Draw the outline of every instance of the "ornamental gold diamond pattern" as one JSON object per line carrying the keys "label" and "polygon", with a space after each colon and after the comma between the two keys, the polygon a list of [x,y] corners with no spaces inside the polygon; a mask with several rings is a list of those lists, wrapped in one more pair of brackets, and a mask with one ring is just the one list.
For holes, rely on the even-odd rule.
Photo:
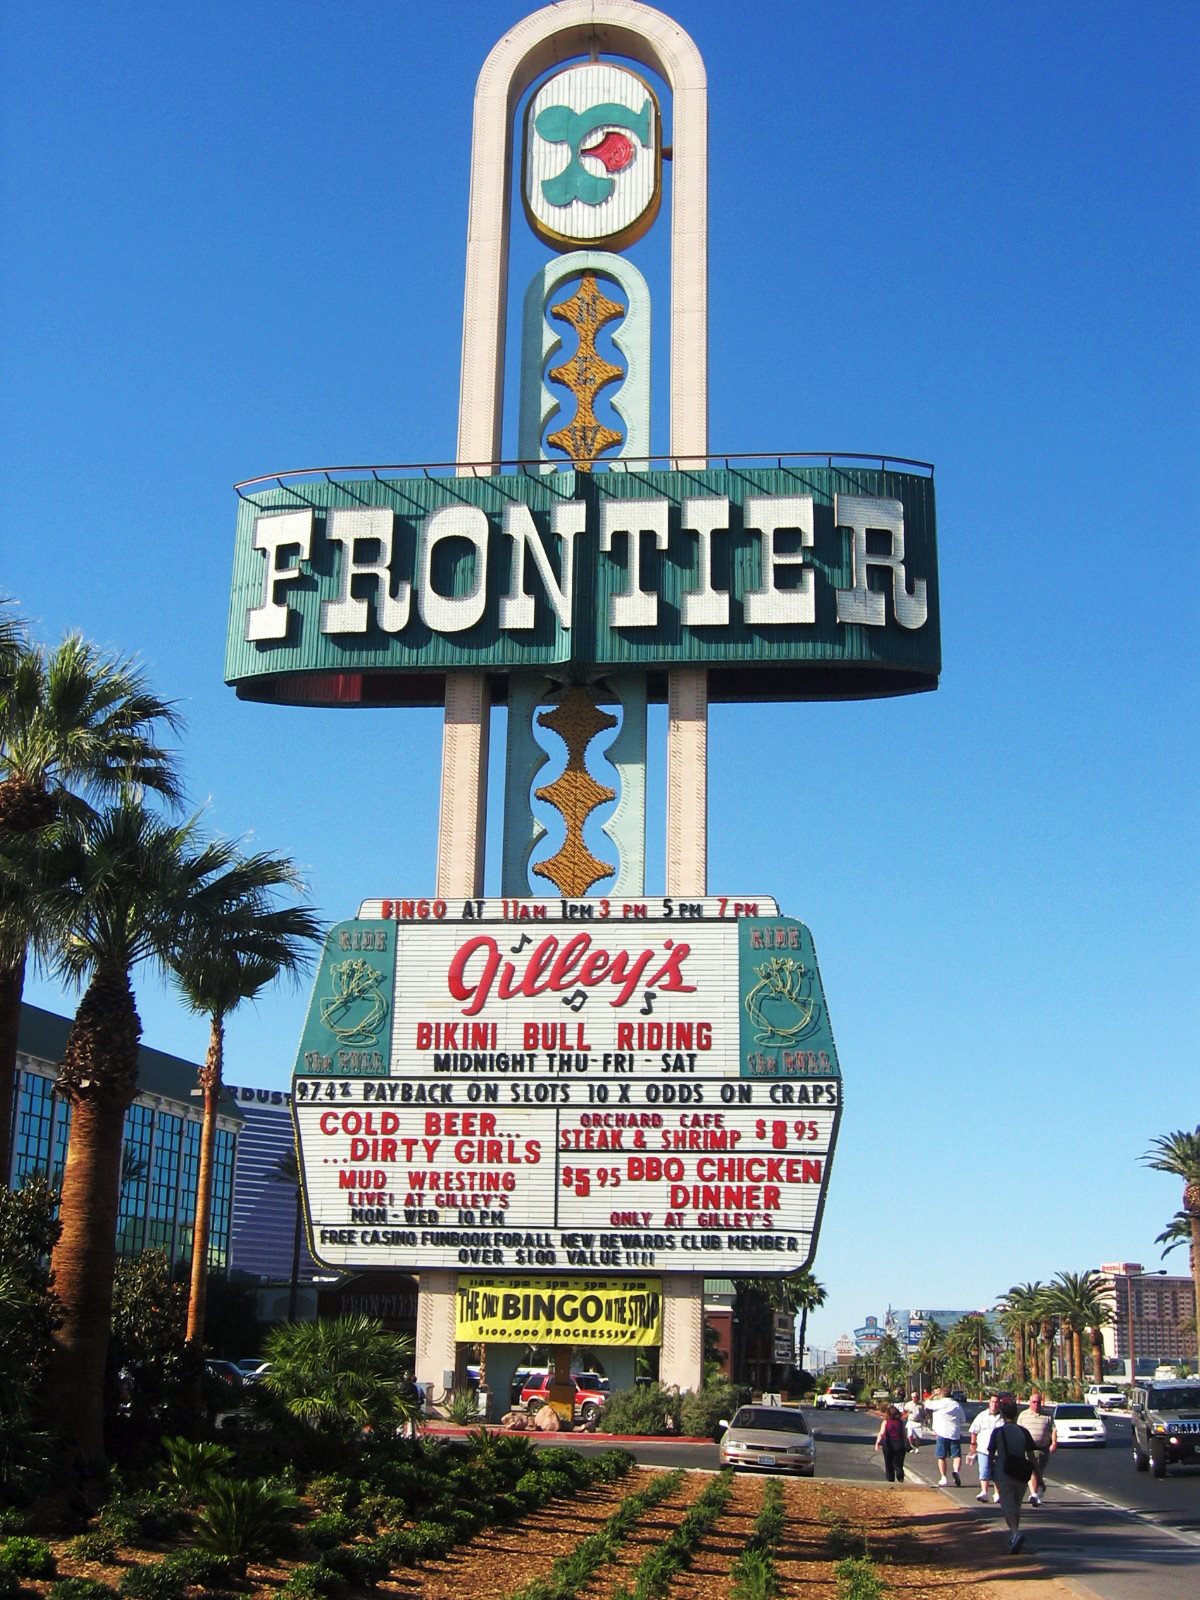
{"label": "ornamental gold diamond pattern", "polygon": [[595,336],[606,324],[625,316],[625,307],[603,295],[593,274],[585,273],[574,295],[551,308],[553,315],[569,323],[576,331],[579,341],[574,356],[548,371],[550,379],[563,385],[575,397],[576,409],[571,423],[547,436],[547,443],[565,453],[579,470],[589,471],[601,454],[622,443],[622,436],[598,421],[593,407],[599,390],[623,376],[622,369],[605,360],[596,349]]}
{"label": "ornamental gold diamond pattern", "polygon": [[535,797],[554,808],[563,818],[567,834],[558,852],[544,862],[533,864],[532,873],[550,880],[566,899],[586,895],[593,884],[615,871],[614,867],[595,858],[584,842],[583,829],[587,816],[600,805],[615,798],[615,791],[600,784],[585,770],[586,747],[597,734],[617,725],[617,718],[599,708],[585,685],[572,685],[554,707],[537,715],[538,724],[558,734],[567,746],[567,761],[564,771],[553,783],[535,790]]}

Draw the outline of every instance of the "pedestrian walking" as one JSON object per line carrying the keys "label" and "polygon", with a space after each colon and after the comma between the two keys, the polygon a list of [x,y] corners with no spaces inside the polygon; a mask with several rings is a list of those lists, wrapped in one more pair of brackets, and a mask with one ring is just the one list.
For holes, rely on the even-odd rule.
{"label": "pedestrian walking", "polygon": [[991,1465],[988,1451],[991,1435],[1003,1423],[999,1397],[993,1394],[988,1401],[987,1408],[976,1416],[969,1427],[970,1449],[968,1460],[977,1462],[979,1474],[979,1492],[976,1497],[977,1501],[986,1503],[989,1497],[989,1483],[994,1502],[999,1503],[1000,1497],[997,1487],[991,1477]]}
{"label": "pedestrian walking", "polygon": [[875,1442],[875,1451],[882,1451],[887,1481],[904,1481],[904,1459],[908,1449],[907,1429],[904,1417],[896,1405],[889,1405],[884,1414]]}
{"label": "pedestrian walking", "polygon": [[936,1387],[926,1404],[935,1438],[935,1452],[939,1467],[938,1486],[947,1486],[947,1466],[955,1487],[961,1486],[962,1433],[966,1425],[966,1417],[961,1405],[941,1387]]}
{"label": "pedestrian walking", "polygon": [[1010,1553],[1017,1554],[1024,1543],[1024,1536],[1020,1531],[1021,1506],[1033,1471],[1033,1445],[1029,1434],[1017,1421],[1016,1401],[1006,1399],[1000,1405],[1001,1425],[993,1430],[989,1441],[990,1475],[999,1490],[1000,1500],[1010,1538]]}
{"label": "pedestrian walking", "polygon": [[1043,1397],[1037,1389],[1031,1392],[1027,1406],[1016,1419],[1019,1426],[1023,1427],[1031,1438],[1034,1469],[1029,1486],[1029,1504],[1035,1507],[1039,1505],[1045,1493],[1045,1473],[1049,1454],[1057,1448],[1057,1437],[1052,1416],[1043,1410]]}
{"label": "pedestrian walking", "polygon": [[906,1421],[906,1431],[910,1453],[915,1455],[923,1438],[921,1426],[923,1407],[919,1393],[914,1390],[904,1405]]}

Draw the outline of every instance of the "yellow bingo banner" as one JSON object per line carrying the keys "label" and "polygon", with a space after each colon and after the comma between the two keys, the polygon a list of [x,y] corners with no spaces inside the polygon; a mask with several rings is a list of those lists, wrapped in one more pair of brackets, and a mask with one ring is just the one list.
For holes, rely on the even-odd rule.
{"label": "yellow bingo banner", "polygon": [[661,1279],[636,1277],[503,1278],[462,1273],[457,1280],[456,1339],[461,1342],[533,1343],[632,1346],[659,1346],[663,1335]]}

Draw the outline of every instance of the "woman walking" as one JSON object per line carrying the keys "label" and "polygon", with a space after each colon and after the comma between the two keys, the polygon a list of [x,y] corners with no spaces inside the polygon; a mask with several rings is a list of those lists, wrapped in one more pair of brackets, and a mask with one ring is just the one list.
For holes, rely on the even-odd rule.
{"label": "woman walking", "polygon": [[1030,1478],[1034,1472],[1033,1443],[1027,1430],[1016,1423],[1017,1407],[1015,1401],[1006,1398],[1001,1403],[1002,1424],[992,1432],[988,1445],[991,1481],[998,1491],[1010,1538],[1010,1552],[1016,1554],[1023,1546],[1024,1536],[1019,1530],[1021,1507]]}
{"label": "woman walking", "polygon": [[885,1412],[875,1442],[874,1450],[882,1450],[887,1481],[904,1481],[904,1458],[908,1448],[907,1430],[904,1417],[895,1405],[890,1405]]}

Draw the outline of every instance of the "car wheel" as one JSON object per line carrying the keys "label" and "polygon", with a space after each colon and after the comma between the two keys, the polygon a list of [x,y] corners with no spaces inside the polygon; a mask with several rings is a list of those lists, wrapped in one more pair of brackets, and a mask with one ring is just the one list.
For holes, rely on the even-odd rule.
{"label": "car wheel", "polygon": [[1160,1445],[1158,1446],[1152,1441],[1150,1445],[1150,1465],[1151,1475],[1158,1480],[1166,1477],[1167,1455],[1165,1448]]}
{"label": "car wheel", "polygon": [[1135,1439],[1133,1446],[1133,1457],[1135,1468],[1138,1472],[1144,1472],[1148,1471],[1150,1464],[1150,1458],[1148,1454],[1139,1447]]}
{"label": "car wheel", "polygon": [[598,1419],[600,1412],[600,1406],[594,1402],[586,1402],[581,1406],[580,1415],[582,1422],[586,1425],[590,1425]]}

